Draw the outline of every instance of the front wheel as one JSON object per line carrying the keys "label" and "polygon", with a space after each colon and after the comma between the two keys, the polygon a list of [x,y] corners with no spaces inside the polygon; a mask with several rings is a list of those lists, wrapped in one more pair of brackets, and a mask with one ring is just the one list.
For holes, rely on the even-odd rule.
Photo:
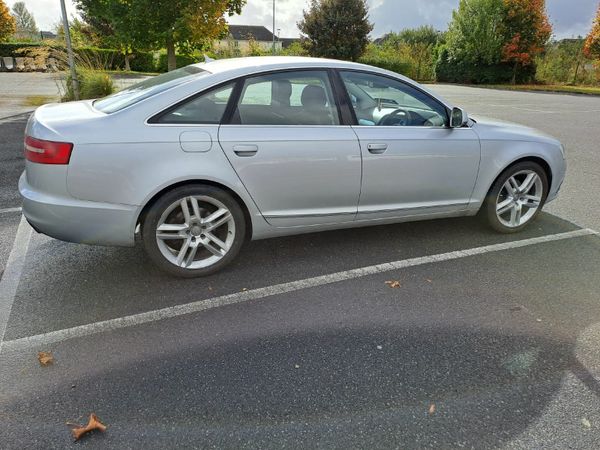
{"label": "front wheel", "polygon": [[151,206],[142,223],[142,234],[144,246],[149,257],[162,269],[174,275],[187,278],[205,276],[221,270],[234,259],[243,244],[246,229],[244,215],[237,201],[225,191],[212,186],[192,185],[177,188],[161,197]]}
{"label": "front wheel", "polygon": [[514,165],[501,174],[492,187],[486,200],[485,211],[488,223],[497,231],[504,233],[515,233],[521,231],[539,215],[547,198],[549,187],[548,178],[544,170],[539,164],[532,162],[523,162]]}

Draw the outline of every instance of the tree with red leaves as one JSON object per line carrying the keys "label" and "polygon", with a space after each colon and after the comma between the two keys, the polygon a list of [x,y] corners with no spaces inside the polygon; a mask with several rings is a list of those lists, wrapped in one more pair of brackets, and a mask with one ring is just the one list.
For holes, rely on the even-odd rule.
{"label": "tree with red leaves", "polygon": [[586,39],[583,50],[586,57],[591,59],[600,60],[600,5],[599,3],[598,11],[594,21],[594,23],[590,32]]}
{"label": "tree with red leaves", "polygon": [[520,66],[528,66],[534,63],[535,57],[542,53],[552,34],[552,29],[546,11],[545,0],[504,0],[505,11],[504,32],[506,40],[502,52],[503,61],[514,65],[513,76],[513,84],[515,83],[517,72]]}

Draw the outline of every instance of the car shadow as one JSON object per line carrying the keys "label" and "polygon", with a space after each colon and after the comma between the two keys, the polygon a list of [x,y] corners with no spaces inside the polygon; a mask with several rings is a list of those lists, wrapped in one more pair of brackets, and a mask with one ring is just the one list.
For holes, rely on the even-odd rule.
{"label": "car shadow", "polygon": [[573,342],[532,335],[507,334],[499,330],[468,329],[463,327],[430,329],[401,327],[380,328],[340,328],[319,333],[300,331],[284,335],[257,334],[253,339],[237,340],[232,337],[221,343],[180,345],[175,353],[157,351],[152,357],[100,369],[90,378],[62,379],[46,393],[7,405],[10,415],[1,435],[23,423],[46,423],[43,437],[37,427],[20,427],[21,442],[66,443],[63,419],[67,411],[94,411],[109,423],[109,432],[85,443],[94,448],[154,447],[255,448],[495,448],[516,437],[536,421],[560,388],[566,371],[576,370],[598,396],[599,384],[573,357]]}
{"label": "car shadow", "polygon": [[549,214],[543,214],[538,221],[522,233],[514,235],[497,234],[481,224],[476,218],[466,218],[408,223],[394,225],[335,231],[251,242],[246,245],[232,265],[215,275],[192,280],[175,278],[160,271],[148,260],[140,244],[134,248],[106,248],[73,244],[42,238],[42,243],[31,247],[6,334],[8,339],[46,332],[50,323],[52,329],[66,328],[78,325],[201,300],[251,289],[283,283],[371,265],[563,232],[577,229],[574,225]]}

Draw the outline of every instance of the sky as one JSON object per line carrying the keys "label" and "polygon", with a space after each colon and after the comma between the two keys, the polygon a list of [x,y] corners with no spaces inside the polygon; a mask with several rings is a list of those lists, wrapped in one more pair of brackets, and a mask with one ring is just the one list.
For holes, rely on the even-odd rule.
{"label": "sky", "polygon": [[[438,30],[445,30],[454,10],[458,6],[459,0],[368,0],[370,7],[370,19],[375,25],[372,37],[376,38],[390,31],[397,31],[404,28],[431,25]],[[585,36],[589,31],[600,0],[546,0],[548,12],[557,38]],[[296,25],[302,16],[302,11],[308,7],[309,0],[276,0],[276,29],[280,29],[280,37],[296,37],[300,34]],[[242,15],[231,18],[230,22],[236,24],[263,25],[272,30],[272,0],[248,0]],[[52,30],[60,18],[60,0],[24,0],[27,7],[34,16],[39,28],[43,30]],[[76,12],[71,0],[65,0],[69,15]],[[10,8],[18,0],[4,0]]]}

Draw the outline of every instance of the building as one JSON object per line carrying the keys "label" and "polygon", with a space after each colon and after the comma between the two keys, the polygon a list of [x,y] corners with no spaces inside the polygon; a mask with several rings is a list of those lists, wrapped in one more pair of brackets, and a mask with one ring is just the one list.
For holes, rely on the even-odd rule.
{"label": "building", "polygon": [[[239,25],[229,25],[229,36],[215,43],[215,50],[226,50],[233,46],[235,50],[239,50],[242,54],[248,52],[250,48],[250,41],[254,40],[261,49],[265,51],[270,51],[273,47],[273,33],[263,26]],[[278,52],[282,49],[282,42],[275,36],[275,48]]]}

